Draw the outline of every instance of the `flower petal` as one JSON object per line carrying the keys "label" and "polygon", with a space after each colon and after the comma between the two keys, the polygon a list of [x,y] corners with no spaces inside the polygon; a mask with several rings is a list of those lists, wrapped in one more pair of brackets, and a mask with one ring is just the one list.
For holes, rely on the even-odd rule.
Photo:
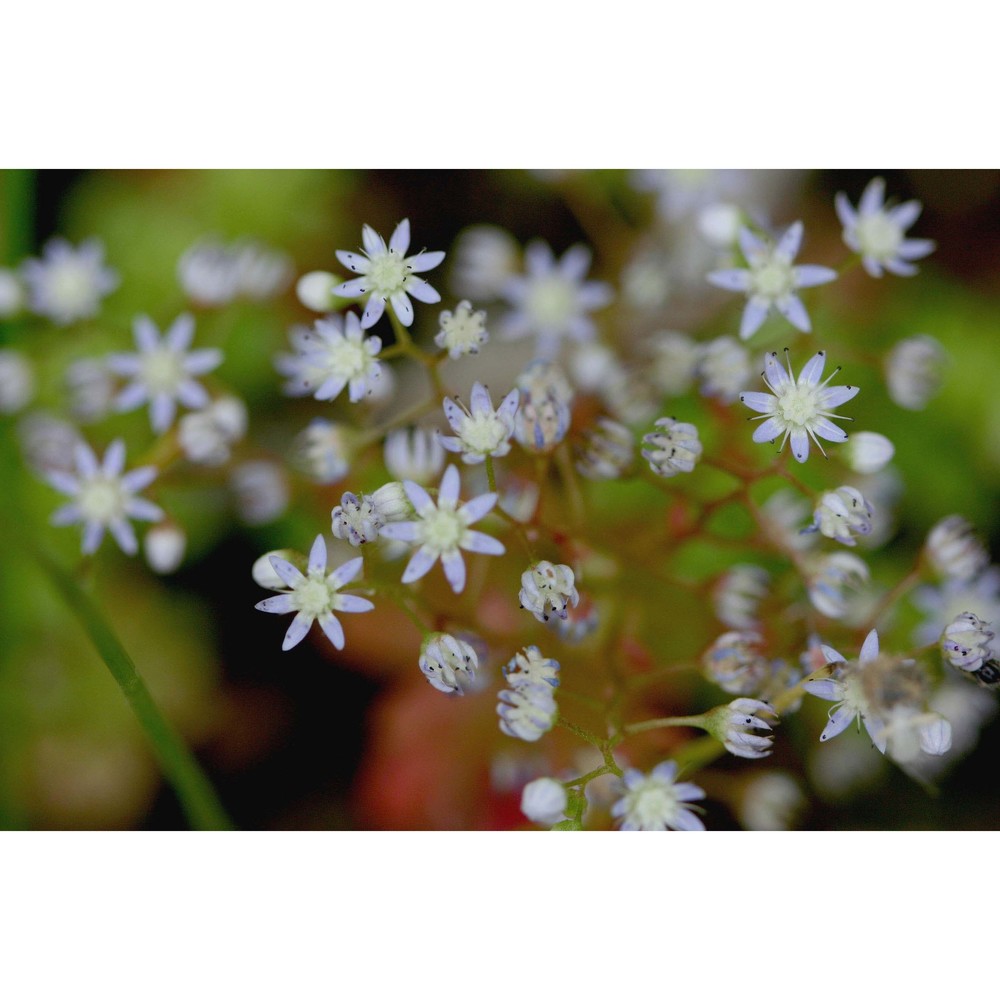
{"label": "flower petal", "polygon": [[873,629],[868,634],[860,650],[859,661],[863,663],[873,660],[877,658],[880,650],[879,641],[877,630]]}
{"label": "flower petal", "polygon": [[852,710],[842,705],[836,708],[832,713],[826,726],[820,736],[820,741],[824,742],[835,737],[844,731],[856,717],[856,713]]}
{"label": "flower petal", "polygon": [[449,465],[443,475],[439,489],[438,506],[454,508],[458,500],[460,489],[460,477],[457,466]]}
{"label": "flower petal", "polygon": [[277,614],[284,614],[289,613],[294,610],[291,594],[280,594],[263,600],[255,604],[255,609],[268,613]]}
{"label": "flower petal", "polygon": [[504,545],[498,540],[482,532],[472,530],[465,532],[460,547],[466,550],[493,555],[503,555],[506,551]]}
{"label": "flower petal", "polygon": [[464,589],[466,577],[466,570],[464,560],[460,552],[456,549],[442,555],[442,562],[445,575],[454,593],[459,593]]}
{"label": "flower petal", "polygon": [[299,611],[287,629],[282,645],[282,650],[285,651],[289,650],[298,644],[304,639],[310,628],[313,620],[312,616],[308,615],[303,611]]}
{"label": "flower petal", "polygon": [[327,576],[327,583],[338,589],[341,588],[355,579],[361,571],[363,566],[363,557],[357,557],[344,563]]}
{"label": "flower petal", "polygon": [[420,547],[413,555],[404,571],[401,582],[409,583],[421,578],[429,571],[437,560],[437,556],[425,547]]}

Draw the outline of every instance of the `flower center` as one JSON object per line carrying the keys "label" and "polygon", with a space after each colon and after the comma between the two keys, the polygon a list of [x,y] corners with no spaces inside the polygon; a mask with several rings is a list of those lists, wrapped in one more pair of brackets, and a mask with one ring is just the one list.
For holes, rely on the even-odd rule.
{"label": "flower center", "polygon": [[856,237],[864,255],[880,260],[890,259],[896,254],[903,237],[902,230],[885,214],[880,212],[859,219],[856,228]]}
{"label": "flower center", "polygon": [[332,593],[329,587],[324,579],[311,576],[297,586],[292,596],[293,605],[299,610],[315,618],[330,609]]}
{"label": "flower center", "polygon": [[791,265],[773,257],[752,273],[752,281],[753,291],[762,297],[772,300],[779,299],[790,293],[794,289],[793,271]]}
{"label": "flower center", "polygon": [[73,306],[89,303],[93,294],[93,290],[89,271],[75,264],[65,263],[52,272],[50,278],[50,293],[55,300],[64,305]]}
{"label": "flower center", "polygon": [[497,449],[507,437],[507,431],[502,421],[495,414],[485,413],[480,413],[466,418],[463,423],[461,437],[464,444],[471,450],[485,454],[491,453]]}
{"label": "flower center", "polygon": [[466,527],[456,511],[447,509],[438,509],[428,513],[422,522],[422,539],[424,544],[432,550],[441,553],[448,552],[458,548],[460,541],[464,534]]}
{"label": "flower center", "polygon": [[152,394],[172,393],[183,379],[184,375],[181,359],[177,353],[168,349],[158,348],[144,355],[142,362],[142,379]]}
{"label": "flower center", "polygon": [[356,377],[364,372],[370,357],[362,342],[356,342],[345,339],[340,339],[327,346],[326,357],[327,369],[331,372],[348,379]]}
{"label": "flower center", "polygon": [[371,259],[371,263],[367,276],[372,286],[372,290],[380,295],[388,297],[402,289],[408,275],[404,257],[392,251],[388,251]]}
{"label": "flower center", "polygon": [[659,784],[650,783],[638,791],[632,812],[641,825],[646,828],[655,828],[669,822],[674,816],[677,806],[677,799],[672,789]]}
{"label": "flower center", "polygon": [[542,329],[563,327],[576,313],[576,300],[573,286],[560,276],[549,276],[534,282],[526,299],[525,308],[535,325]]}
{"label": "flower center", "polygon": [[818,387],[810,385],[795,385],[789,387],[777,401],[777,411],[786,423],[805,427],[815,420],[819,413],[819,400]]}
{"label": "flower center", "polygon": [[79,507],[86,520],[94,522],[108,523],[122,517],[124,513],[124,495],[119,480],[98,476],[91,479],[83,485],[78,498]]}

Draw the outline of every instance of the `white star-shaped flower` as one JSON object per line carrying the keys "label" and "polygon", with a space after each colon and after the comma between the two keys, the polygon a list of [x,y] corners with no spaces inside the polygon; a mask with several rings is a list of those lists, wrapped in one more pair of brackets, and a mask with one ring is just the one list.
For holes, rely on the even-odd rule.
{"label": "white star-shaped flower", "polygon": [[746,269],[727,269],[708,273],[707,280],[712,284],[730,291],[744,292],[749,298],[742,317],[739,335],[743,340],[749,338],[762,326],[770,310],[775,309],[800,331],[811,332],[811,323],[802,301],[795,293],[799,289],[828,283],[837,277],[835,270],[817,265],[793,265],[803,239],[803,224],[795,221],[773,245],[743,227],[738,242],[748,265]]}
{"label": "white star-shaped flower", "polygon": [[118,272],[105,266],[103,244],[97,239],[88,239],[75,248],[65,238],[57,237],[47,241],[41,259],[29,259],[22,264],[21,273],[28,291],[30,309],[61,326],[95,316],[99,310],[101,299],[119,286]]}
{"label": "white star-shaped flower", "polygon": [[311,549],[306,574],[278,555],[270,555],[270,566],[289,590],[255,604],[257,610],[275,614],[297,612],[284,637],[282,649],[288,651],[303,640],[315,620],[336,649],[342,650],[346,644],[343,629],[334,612],[358,613],[373,610],[374,604],[363,597],[340,593],[341,589],[357,577],[362,568],[364,558],[358,557],[348,561],[327,574],[327,549],[323,536],[318,534]]}
{"label": "white star-shaped flower", "polygon": [[782,435],[781,448],[790,436],[792,453],[797,461],[805,462],[808,457],[811,438],[825,455],[819,437],[835,442],[847,441],[848,434],[829,419],[853,419],[833,414],[832,410],[855,396],[860,390],[855,386],[841,386],[827,387],[827,383],[840,371],[839,366],[824,382],[820,381],[826,358],[825,351],[819,351],[804,365],[797,380],[793,377],[790,361],[786,352],[787,370],[780,365],[776,351],[766,355],[763,378],[771,392],[742,392],[739,401],[765,416],[750,419],[763,419],[751,437],[755,443],[772,442]]}
{"label": "white star-shaped flower", "polygon": [[885,203],[885,181],[881,178],[874,178],[869,182],[861,196],[856,210],[843,192],[836,194],[835,207],[843,228],[843,238],[846,245],[861,256],[864,268],[873,278],[881,277],[884,270],[900,276],[913,276],[919,271],[910,261],[925,257],[936,249],[935,241],[927,239],[906,239],[905,232],[918,218],[922,210],[921,202],[913,200],[889,208]]}
{"label": "white star-shaped flower", "polygon": [[332,289],[332,295],[348,298],[368,297],[361,321],[361,328],[367,329],[374,325],[381,316],[388,300],[396,317],[404,326],[409,327],[413,323],[414,314],[410,296],[422,302],[432,304],[440,301],[441,296],[428,282],[416,275],[437,267],[445,257],[444,251],[424,251],[412,256],[406,257],[410,242],[410,227],[408,219],[404,219],[396,227],[387,246],[383,238],[369,225],[364,225],[362,235],[363,253],[339,250],[335,254],[342,264],[361,277],[344,282]]}
{"label": "white star-shaped flower", "polygon": [[503,295],[515,309],[502,320],[502,333],[509,339],[536,336],[539,356],[553,358],[564,339],[584,342],[593,339],[597,329],[589,313],[610,303],[613,297],[609,284],[584,280],[591,263],[591,251],[582,245],[572,246],[557,262],[550,247],[544,241],[538,240],[530,244],[525,251],[526,274],[512,277],[504,284]]}
{"label": "white star-shaped flower", "polygon": [[209,393],[193,378],[214,370],[223,360],[222,351],[212,348],[188,352],[194,333],[194,318],[188,314],[181,314],[161,337],[155,324],[146,316],[138,316],[133,322],[133,332],[138,353],[110,354],[107,364],[110,370],[132,380],[116,397],[115,404],[119,411],[128,412],[149,402],[151,427],[158,433],[164,433],[173,423],[178,402],[191,409],[200,409],[210,402]]}
{"label": "white star-shaped flower", "polygon": [[666,829],[693,831],[702,831],[706,828],[700,818],[687,807],[687,803],[704,798],[706,792],[692,783],[676,783],[677,764],[671,760],[655,766],[648,776],[635,769],[625,770],[623,778],[625,793],[612,807],[611,816],[621,820],[621,830],[662,831]]}
{"label": "white star-shaped flower", "polygon": [[494,411],[489,389],[477,381],[473,385],[470,396],[470,408],[459,400],[443,399],[444,414],[456,436],[442,436],[441,443],[447,450],[462,454],[463,461],[469,464],[483,463],[486,456],[501,457],[511,451],[510,439],[514,431],[515,415],[518,409],[520,398],[519,390],[515,388],[509,392]]}
{"label": "white star-shaped flower", "polygon": [[415,509],[418,520],[387,524],[380,530],[383,537],[415,544],[419,546],[411,558],[402,577],[402,583],[410,583],[423,577],[440,557],[447,580],[454,592],[459,594],[464,588],[466,571],[461,549],[493,555],[502,555],[505,551],[503,544],[490,536],[469,527],[492,510],[497,500],[497,493],[483,494],[458,507],[460,476],[456,466],[450,464],[443,475],[436,504],[421,486],[408,480],[402,484]]}
{"label": "white star-shaped flower", "polygon": [[76,474],[59,471],[49,471],[46,477],[51,486],[74,499],[54,513],[51,520],[54,525],[84,524],[82,550],[84,554],[93,553],[99,547],[106,529],[111,532],[122,551],[133,556],[138,548],[134,531],[128,519],[154,522],[163,519],[164,513],[160,507],[136,494],[156,479],[157,469],[149,465],[123,474],[125,459],[125,446],[121,440],[115,440],[108,447],[100,464],[92,449],[81,441],[76,444],[74,454]]}

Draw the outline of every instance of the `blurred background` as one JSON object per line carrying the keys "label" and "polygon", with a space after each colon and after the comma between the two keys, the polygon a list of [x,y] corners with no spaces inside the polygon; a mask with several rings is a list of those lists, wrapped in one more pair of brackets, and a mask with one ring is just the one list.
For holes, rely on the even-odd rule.
{"label": "blurred background", "polygon": [[[541,236],[559,253],[577,241],[595,249],[592,276],[613,283],[622,305],[606,323],[625,354],[659,328],[733,333],[738,317],[723,298],[706,294],[701,259],[630,171],[602,171],[39,171],[27,179],[4,173],[0,266],[38,255],[49,237],[100,238],[121,283],[94,318],[64,329],[27,317],[0,323],[0,347],[22,351],[35,365],[36,393],[29,407],[0,416],[0,513],[5,531],[31,536],[69,568],[79,563],[79,531],[47,525],[60,498],[26,465],[25,452],[39,415],[64,420],[71,409],[65,374],[73,362],[131,348],[131,320],[145,312],[163,328],[185,309],[197,315],[196,346],[221,346],[226,360],[214,375],[248,405],[251,426],[237,458],[284,466],[288,502],[272,517],[250,518],[234,497],[227,468],[165,478],[156,496],[188,533],[187,551],[177,572],[159,576],[106,541],[96,560],[95,591],[159,704],[193,747],[237,826],[250,829],[507,828],[525,825],[518,809],[520,788],[537,770],[532,747],[514,746],[496,731],[493,693],[452,701],[431,690],[416,668],[417,632],[392,611],[352,618],[348,648],[339,655],[314,634],[290,655],[280,652],[281,623],[253,609],[263,595],[249,571],[262,552],[287,546],[305,549],[317,530],[329,531],[329,509],[356,480],[318,488],[288,465],[294,437],[324,405],[283,396],[272,358],[287,348],[287,329],[315,318],[296,298],[293,279],[267,301],[236,300],[222,308],[191,302],[178,279],[178,262],[200,240],[253,238],[287,256],[294,277],[316,269],[338,271],[334,250],[356,248],[365,222],[386,236],[401,218],[410,218],[413,249],[449,250],[436,283],[450,309],[461,296],[452,268],[455,242],[472,223],[502,227],[519,244]],[[868,366],[853,415],[894,441],[903,497],[885,552],[885,580],[907,568],[929,527],[946,514],[961,513],[977,526],[994,554],[1000,551],[1000,346],[1000,171],[767,171],[759,176],[763,220],[782,226],[803,218],[808,238],[800,260],[834,266],[846,256],[832,199],[841,190],[855,200],[872,176],[884,176],[889,193],[925,204],[915,234],[938,241],[917,278],[872,280],[857,268],[813,316],[815,333],[856,370]],[[31,557],[7,543],[0,552],[0,824],[7,828],[185,828],[185,820],[117,686]],[[878,757],[851,766],[852,752],[840,752],[847,775],[816,774],[815,714],[771,760],[810,789],[797,826],[808,829],[996,829],[1000,824],[995,765],[1000,749],[1000,722],[992,715],[973,750],[930,791]],[[893,405],[879,389],[878,360],[902,337],[933,335],[950,355],[942,390],[918,413]],[[134,461],[151,442],[147,414],[142,410],[81,423],[88,440],[100,448],[122,436]],[[643,296],[628,291],[638,256],[663,252],[668,281]],[[721,793],[707,802],[709,829],[737,828],[740,810]],[[426,306],[414,329],[429,340],[438,310]],[[903,611],[899,635],[916,625]],[[719,765],[743,776],[741,760]]]}

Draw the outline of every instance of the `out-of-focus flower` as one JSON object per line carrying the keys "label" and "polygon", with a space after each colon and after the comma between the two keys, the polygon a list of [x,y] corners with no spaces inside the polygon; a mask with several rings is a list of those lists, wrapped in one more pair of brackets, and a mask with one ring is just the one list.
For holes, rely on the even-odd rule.
{"label": "out-of-focus flower", "polygon": [[869,579],[870,574],[867,564],[856,555],[843,551],[818,556],[810,563],[808,593],[813,606],[827,617],[837,619],[843,617],[847,610],[848,593],[858,588]]}
{"label": "out-of-focus flower", "polygon": [[687,392],[693,381],[701,353],[701,346],[684,333],[673,331],[662,331],[653,335],[648,342],[648,349],[652,357],[651,378],[654,385],[667,397],[680,396]]}
{"label": "out-of-focus flower", "polygon": [[203,306],[223,306],[241,297],[257,300],[272,298],[286,289],[292,277],[292,264],[286,254],[272,249],[255,240],[241,239],[227,245],[212,237],[199,241],[184,252],[178,263],[177,272],[182,289],[193,302]]}
{"label": "out-of-focus flower", "polygon": [[185,554],[187,543],[187,536],[181,527],[172,521],[166,521],[155,525],[148,530],[143,541],[143,548],[147,563],[157,573],[166,575],[172,573],[180,566]]}
{"label": "out-of-focus flower", "polygon": [[862,431],[853,433],[849,438],[842,453],[850,468],[861,474],[871,474],[879,472],[891,461],[895,450],[891,441],[883,435],[873,432]]}
{"label": "out-of-focus flower", "polygon": [[507,735],[529,742],[535,742],[553,727],[558,709],[550,686],[542,684],[533,684],[514,689],[510,688],[501,690],[498,695],[497,713],[500,717],[499,728]]}
{"label": "out-of-focus flower", "polygon": [[943,380],[943,369],[948,357],[940,344],[934,338],[927,335],[917,335],[898,342],[885,357],[884,368],[890,398],[898,405],[906,409],[916,411],[924,409],[932,396],[939,390]]}
{"label": "out-of-focus flower", "polygon": [[473,311],[471,304],[467,299],[458,303],[453,313],[449,310],[442,311],[439,318],[440,329],[435,338],[435,344],[447,352],[453,360],[469,354],[478,354],[481,346],[488,342],[489,335],[485,328],[486,314],[484,310]]}
{"label": "out-of-focus flower", "polygon": [[730,631],[718,637],[704,654],[702,660],[706,677],[718,685],[726,692],[741,695],[750,695],[759,691],[772,674],[772,663],[760,652],[761,635],[750,631]]}
{"label": "out-of-focus flower", "polygon": [[552,826],[564,819],[567,805],[567,793],[562,784],[552,778],[544,777],[534,780],[525,786],[522,792],[520,809],[527,819],[542,826]]}
{"label": "out-of-focus flower", "polygon": [[732,337],[724,336],[713,340],[704,345],[701,350],[697,367],[697,373],[701,381],[701,391],[703,395],[714,397],[727,404],[734,402],[749,381],[751,374],[751,365],[748,351]]}
{"label": "out-of-focus flower", "polygon": [[824,535],[848,546],[856,546],[856,537],[868,536],[872,530],[872,507],[856,488],[844,485],[836,490],[823,492],[815,508],[813,525],[803,530],[818,531]]}
{"label": "out-of-focus flower", "polygon": [[758,609],[760,603],[767,593],[771,575],[761,567],[749,564],[739,564],[730,568],[720,579],[713,591],[714,610],[720,621],[734,630],[752,630],[758,623]]}
{"label": "out-of-focus flower", "polygon": [[676,783],[677,764],[671,760],[655,766],[649,776],[631,767],[623,775],[624,794],[611,808],[612,817],[621,820],[621,830],[662,831],[668,829],[691,831],[701,831],[706,828],[700,818],[687,807],[687,803],[705,798],[704,790],[692,783]]}
{"label": "out-of-focus flower", "polygon": [[672,416],[655,420],[655,425],[660,431],[647,434],[643,437],[644,447],[641,452],[653,472],[664,477],[671,477],[679,473],[688,473],[692,471],[702,452],[702,448],[697,429],[693,424],[677,422]]}
{"label": "out-of-focus flower", "polygon": [[384,460],[388,471],[393,478],[403,481],[409,480],[426,486],[440,474],[446,459],[446,455],[438,434],[430,429],[418,427],[396,429],[387,435],[384,446]]}
{"label": "out-of-focus flower", "polygon": [[6,268],[0,268],[0,319],[8,319],[16,315],[23,309],[26,299],[26,291],[16,272]]}
{"label": "out-of-focus flower", "polygon": [[117,392],[116,380],[106,358],[83,358],[72,363],[66,371],[65,380],[70,400],[70,407],[76,419],[86,422],[94,422],[102,419],[109,414],[114,405]]}
{"label": "out-of-focus flower", "polygon": [[387,246],[383,238],[369,225],[364,225],[362,233],[363,253],[339,250],[335,254],[343,265],[361,277],[344,282],[333,289],[333,294],[345,298],[368,298],[361,320],[361,329],[368,329],[376,323],[384,311],[387,301],[396,317],[403,326],[409,327],[413,322],[414,314],[410,296],[422,302],[432,304],[440,301],[441,296],[427,281],[417,276],[438,266],[445,257],[444,251],[425,251],[406,257],[410,242],[410,227],[408,219],[404,219],[395,228]]}
{"label": "out-of-focus flower", "polygon": [[75,468],[75,449],[82,439],[78,430],[73,424],[46,413],[33,412],[24,416],[18,423],[19,442],[26,461],[43,478],[49,471],[73,472]]}
{"label": "out-of-focus flower", "polygon": [[300,277],[296,285],[296,296],[305,307],[315,312],[326,313],[332,311],[335,303],[334,288],[340,283],[337,277],[332,273],[323,271],[312,271]]}
{"label": "out-of-focus flower", "polygon": [[827,388],[827,383],[840,371],[839,367],[820,383],[826,357],[825,351],[818,351],[803,367],[796,381],[792,373],[790,359],[786,356],[788,371],[779,363],[777,353],[771,352],[765,356],[764,381],[772,393],[745,392],[740,395],[740,401],[762,415],[763,422],[753,433],[754,443],[772,442],[782,435],[781,448],[790,436],[792,454],[798,462],[805,462],[808,457],[811,438],[825,456],[819,437],[835,442],[847,441],[847,434],[828,419],[852,419],[833,414],[833,410],[858,394],[859,388],[855,386],[835,386]]}
{"label": "out-of-focus flower", "polygon": [[256,460],[243,463],[234,469],[230,477],[230,484],[235,494],[238,513],[247,524],[254,526],[270,523],[282,515],[286,509],[289,501],[289,489],[283,468],[276,463],[266,460]]}
{"label": "out-of-focus flower", "polygon": [[316,482],[323,484],[331,484],[343,479],[349,471],[351,458],[350,433],[344,425],[322,419],[315,419],[296,436],[293,448],[296,465]]}
{"label": "out-of-focus flower", "polygon": [[228,396],[215,400],[202,410],[181,417],[178,428],[178,441],[186,458],[192,462],[209,466],[223,465],[229,460],[232,446],[244,436],[247,426],[247,409],[238,397]]}
{"label": "out-of-focus flower", "polygon": [[341,589],[355,579],[362,569],[363,561],[361,557],[350,560],[328,574],[326,545],[322,535],[318,535],[313,543],[305,575],[289,562],[276,555],[270,557],[271,565],[288,591],[259,602],[255,607],[259,610],[275,614],[296,613],[284,637],[282,649],[287,651],[303,640],[315,620],[336,649],[343,650],[345,643],[343,628],[333,612],[363,612],[373,610],[372,602],[362,597],[340,593]]}
{"label": "out-of-focus flower", "polygon": [[623,425],[608,418],[597,419],[596,426],[589,431],[577,452],[576,463],[577,470],[588,479],[599,480],[607,480],[621,478],[632,466],[634,461],[635,443],[631,431]]}
{"label": "out-of-focus flower", "polygon": [[799,813],[805,808],[807,801],[803,791],[793,777],[781,771],[770,771],[752,776],[744,787],[738,813],[741,824],[748,830],[765,831],[788,830],[793,826]]}
{"label": "out-of-focus flower", "polygon": [[927,239],[907,239],[904,233],[918,218],[922,210],[921,202],[912,200],[890,208],[885,203],[885,181],[881,178],[873,178],[862,194],[856,211],[842,191],[835,196],[835,207],[843,228],[844,243],[853,251],[861,255],[864,268],[872,277],[881,278],[884,269],[896,275],[914,276],[918,270],[910,261],[925,257],[935,249],[935,241]]}
{"label": "out-of-focus flower", "polygon": [[802,222],[792,224],[774,244],[760,238],[744,227],[740,232],[739,244],[749,267],[745,269],[730,269],[711,272],[707,277],[710,283],[727,290],[744,292],[748,297],[739,332],[741,339],[748,339],[762,326],[770,310],[776,308],[795,328],[807,333],[811,331],[811,323],[801,299],[795,294],[798,289],[824,284],[834,280],[838,276],[833,269],[817,265],[792,265],[801,245],[803,234]]}
{"label": "out-of-focus flower", "polygon": [[519,405],[520,394],[518,389],[511,389],[494,411],[489,389],[476,381],[472,388],[470,398],[471,407],[466,407],[460,400],[447,398],[443,402],[444,412],[455,435],[441,437],[441,444],[449,451],[461,453],[463,461],[469,464],[482,463],[487,456],[502,457],[510,451],[510,440],[514,430],[514,417]]}
{"label": "out-of-focus flower", "polygon": [[8,414],[18,412],[31,402],[35,391],[35,377],[33,368],[27,357],[20,352],[12,350],[0,350],[0,413]]}
{"label": "out-of-focus flower", "polygon": [[487,301],[499,297],[505,284],[517,272],[519,249],[518,244],[508,232],[496,226],[478,224],[467,228],[460,233],[452,249],[451,286],[456,295],[476,301]]}
{"label": "out-of-focus flower", "polygon": [[59,491],[72,497],[72,501],[57,510],[52,517],[52,523],[58,525],[83,523],[82,552],[88,555],[97,550],[107,529],[124,553],[134,555],[139,547],[129,519],[154,522],[163,518],[164,513],[156,504],[136,495],[156,478],[157,470],[150,465],[124,473],[125,447],[121,440],[115,440],[108,447],[100,464],[92,449],[83,442],[77,444],[75,450],[76,475],[51,469],[46,475],[48,482]]}
{"label": "out-of-focus flower", "polygon": [[32,311],[51,320],[58,325],[63,326],[97,315],[101,300],[119,286],[118,273],[104,265],[104,247],[100,240],[91,238],[74,248],[65,238],[56,237],[46,242],[41,259],[27,259],[22,266],[22,275],[28,291],[29,307]]}
{"label": "out-of-focus flower", "polygon": [[925,543],[925,552],[936,572],[945,577],[956,580],[970,580],[979,575],[989,563],[989,556],[971,525],[959,515],[953,515],[943,519],[932,528]]}

